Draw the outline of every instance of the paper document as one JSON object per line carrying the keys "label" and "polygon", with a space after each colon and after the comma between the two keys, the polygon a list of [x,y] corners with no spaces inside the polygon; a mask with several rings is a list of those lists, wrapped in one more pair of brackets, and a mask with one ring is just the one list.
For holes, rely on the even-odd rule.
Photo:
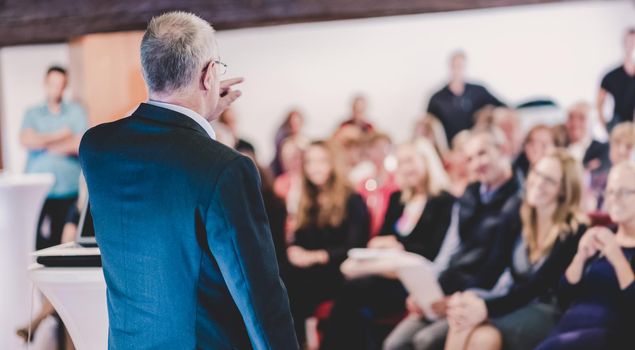
{"label": "paper document", "polygon": [[349,250],[347,254],[349,258],[362,261],[363,260],[372,260],[386,258],[394,258],[399,255],[403,254],[403,251],[395,249],[388,249],[366,248],[354,248]]}
{"label": "paper document", "polygon": [[423,310],[428,320],[436,320],[438,317],[431,308],[431,304],[444,298],[444,294],[438,282],[433,263],[419,255],[411,253],[403,253],[399,258],[397,273],[400,280],[407,290],[414,298],[417,303]]}

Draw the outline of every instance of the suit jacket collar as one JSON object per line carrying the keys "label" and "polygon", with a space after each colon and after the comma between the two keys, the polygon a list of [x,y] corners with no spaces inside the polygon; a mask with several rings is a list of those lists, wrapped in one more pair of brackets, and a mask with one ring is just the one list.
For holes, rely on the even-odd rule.
{"label": "suit jacket collar", "polygon": [[188,116],[170,109],[165,108],[145,103],[141,103],[131,116],[153,121],[178,127],[188,128],[209,138],[210,136],[198,123]]}

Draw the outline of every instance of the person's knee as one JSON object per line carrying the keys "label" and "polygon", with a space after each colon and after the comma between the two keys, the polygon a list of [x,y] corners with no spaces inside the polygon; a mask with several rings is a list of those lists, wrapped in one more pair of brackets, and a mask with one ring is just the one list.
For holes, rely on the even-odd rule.
{"label": "person's knee", "polygon": [[431,331],[431,329],[425,329],[419,332],[414,336],[412,342],[413,348],[417,350],[442,350],[444,345],[446,334]]}
{"label": "person's knee", "polygon": [[482,326],[475,329],[469,337],[466,349],[469,350],[498,350],[502,349],[502,337],[499,331],[495,328],[491,326]]}
{"label": "person's knee", "polygon": [[407,339],[401,336],[397,336],[391,333],[384,341],[382,349],[385,350],[410,350],[411,348],[410,344],[412,339]]}

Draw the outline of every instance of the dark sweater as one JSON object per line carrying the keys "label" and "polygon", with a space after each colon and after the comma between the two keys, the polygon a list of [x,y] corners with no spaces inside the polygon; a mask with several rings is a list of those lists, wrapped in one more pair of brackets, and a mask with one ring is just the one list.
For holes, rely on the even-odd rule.
{"label": "dark sweater", "polygon": [[[511,232],[513,239],[505,239],[501,240],[500,236],[511,234],[505,228],[512,227],[520,222],[519,211],[521,202],[522,186],[520,178],[514,175],[495,192],[492,199],[487,203],[481,202],[480,189],[480,183],[473,183],[467,187],[464,194],[458,201],[459,207],[459,234],[461,241],[459,249],[451,258],[447,269],[440,274],[439,281],[443,290],[447,294],[477,286],[478,275],[484,267],[506,257],[512,249],[517,232]],[[510,246],[500,246],[497,242],[506,243]]]}
{"label": "dark sweater", "polygon": [[[565,277],[561,277],[561,285],[560,296],[571,303],[550,337],[558,339],[566,339],[571,348],[582,348],[590,343],[602,349],[633,349],[632,333],[635,320],[635,283],[632,283],[624,289],[621,289],[614,269],[610,262],[604,257],[597,256],[587,261],[581,281],[574,285],[569,284]],[[623,253],[630,262],[631,268],[635,269],[635,248],[622,248]]]}
{"label": "dark sweater", "polygon": [[368,210],[365,203],[359,194],[353,193],[348,198],[345,218],[338,227],[320,227],[313,225],[298,229],[295,236],[295,244],[308,250],[314,250],[323,249],[327,251],[329,255],[329,260],[327,267],[333,268],[339,270],[339,265],[346,259],[348,250],[358,247],[364,247],[368,241],[370,226],[370,219]]}
{"label": "dark sweater", "polygon": [[406,251],[416,253],[432,261],[436,258],[444,239],[451,220],[452,207],[455,201],[454,197],[446,192],[443,192],[437,196],[428,198],[427,202],[417,223],[409,235],[403,236],[398,233],[396,229],[397,222],[403,214],[405,206],[401,201],[402,191],[397,191],[391,195],[383,226],[380,231],[380,235],[384,236],[391,235],[395,236],[404,247]]}

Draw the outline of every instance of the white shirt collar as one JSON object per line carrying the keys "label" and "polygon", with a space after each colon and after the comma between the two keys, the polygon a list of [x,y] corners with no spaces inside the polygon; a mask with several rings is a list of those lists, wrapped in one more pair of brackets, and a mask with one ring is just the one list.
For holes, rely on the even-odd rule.
{"label": "white shirt collar", "polygon": [[148,100],[147,103],[153,105],[164,108],[169,109],[187,116],[194,120],[198,124],[202,127],[213,140],[216,140],[216,135],[210,123],[198,113],[192,110],[185,107],[169,103],[161,102],[152,100]]}

